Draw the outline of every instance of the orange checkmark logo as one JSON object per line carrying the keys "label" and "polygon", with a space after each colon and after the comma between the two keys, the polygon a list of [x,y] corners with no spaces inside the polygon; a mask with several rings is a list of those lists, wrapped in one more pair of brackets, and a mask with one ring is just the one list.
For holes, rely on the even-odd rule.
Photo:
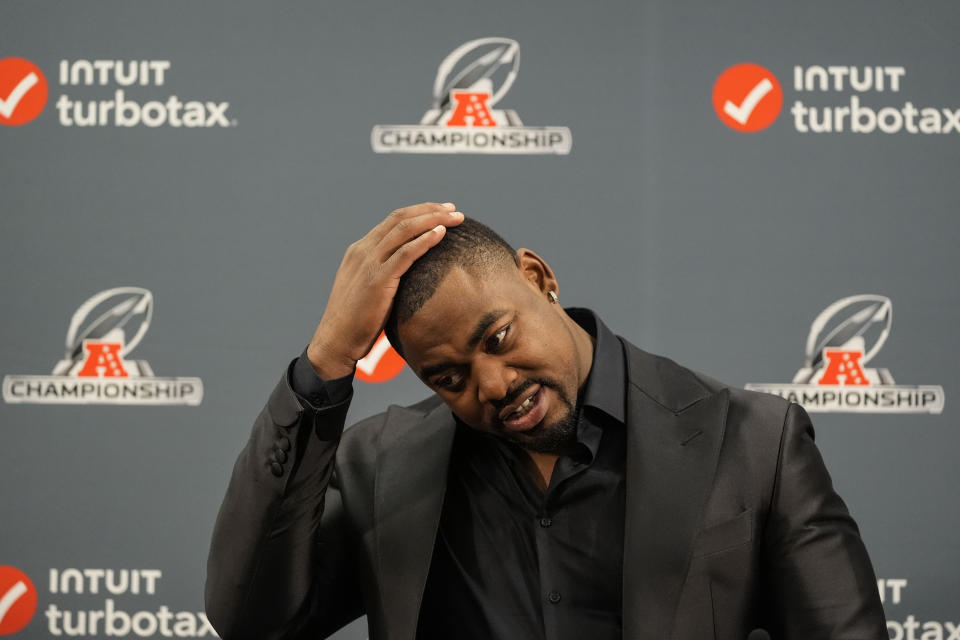
{"label": "orange checkmark logo", "polygon": [[20,631],[31,621],[37,606],[37,592],[32,582],[28,576],[17,568],[10,566],[0,566],[0,635],[7,635]]}
{"label": "orange checkmark logo", "polygon": [[753,132],[761,130],[772,124],[780,113],[783,102],[783,93],[779,82],[772,72],[762,66],[751,63],[742,63],[726,69],[717,79],[714,85],[712,99],[714,108],[720,120],[729,127],[740,132]]}
{"label": "orange checkmark logo", "polygon": [[48,85],[42,70],[32,62],[23,58],[9,57],[0,60],[0,125],[17,126],[33,121],[42,112],[48,97]]}
{"label": "orange checkmark logo", "polygon": [[391,345],[384,332],[382,332],[368,354],[357,363],[355,377],[363,382],[374,383],[380,383],[385,382],[397,376],[405,366],[405,362]]}

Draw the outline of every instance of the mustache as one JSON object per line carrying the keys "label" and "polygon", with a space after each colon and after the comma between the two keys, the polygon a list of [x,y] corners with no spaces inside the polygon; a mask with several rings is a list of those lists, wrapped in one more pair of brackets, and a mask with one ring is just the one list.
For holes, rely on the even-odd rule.
{"label": "mustache", "polygon": [[532,386],[538,384],[542,387],[553,389],[560,397],[566,401],[565,395],[558,382],[551,379],[543,378],[528,378],[511,389],[502,399],[495,401],[490,400],[498,415],[507,407],[513,403]]}

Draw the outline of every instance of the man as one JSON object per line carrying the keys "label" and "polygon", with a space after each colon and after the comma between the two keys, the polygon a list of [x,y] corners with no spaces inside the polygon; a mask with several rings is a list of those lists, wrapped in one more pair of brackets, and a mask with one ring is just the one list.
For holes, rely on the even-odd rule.
{"label": "man", "polygon": [[[529,249],[515,251],[496,234],[445,204],[428,203],[397,210],[347,250],[314,337],[303,355],[292,363],[269,399],[236,466],[215,527],[206,584],[207,613],[223,638],[321,638],[366,613],[372,639],[414,638],[739,639],[762,627],[775,639],[878,639],[887,637],[873,571],[853,520],[831,486],[804,410],[773,396],[730,388],[618,339],[588,310],[564,310],[558,303],[559,282],[545,261]],[[384,328],[411,368],[436,395],[408,408],[393,407],[343,432],[354,368]]]}

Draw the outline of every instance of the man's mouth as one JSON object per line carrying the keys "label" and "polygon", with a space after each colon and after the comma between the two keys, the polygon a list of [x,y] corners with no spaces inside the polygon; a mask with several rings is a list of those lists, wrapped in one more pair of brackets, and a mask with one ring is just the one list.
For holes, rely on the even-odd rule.
{"label": "man's mouth", "polygon": [[537,425],[544,417],[547,409],[543,389],[540,385],[533,385],[524,398],[504,410],[499,417],[505,428],[511,431],[526,431]]}

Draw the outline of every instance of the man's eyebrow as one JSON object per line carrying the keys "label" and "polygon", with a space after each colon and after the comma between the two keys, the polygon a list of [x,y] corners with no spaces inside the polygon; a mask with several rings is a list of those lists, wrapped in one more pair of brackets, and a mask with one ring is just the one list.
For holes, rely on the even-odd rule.
{"label": "man's eyebrow", "polygon": [[498,309],[485,313],[475,327],[468,341],[468,348],[471,349],[475,348],[482,338],[484,334],[493,323],[507,312],[506,310]]}
{"label": "man's eyebrow", "polygon": [[[482,338],[484,334],[494,322],[508,312],[505,310],[499,309],[485,313],[478,322],[475,327],[468,340],[468,348],[471,349],[475,348]],[[424,367],[420,372],[420,377],[425,379],[458,365],[451,361],[446,361]]]}
{"label": "man's eyebrow", "polygon": [[446,361],[437,364],[424,367],[420,372],[420,378],[427,379],[434,375],[456,366],[456,363],[450,361]]}

